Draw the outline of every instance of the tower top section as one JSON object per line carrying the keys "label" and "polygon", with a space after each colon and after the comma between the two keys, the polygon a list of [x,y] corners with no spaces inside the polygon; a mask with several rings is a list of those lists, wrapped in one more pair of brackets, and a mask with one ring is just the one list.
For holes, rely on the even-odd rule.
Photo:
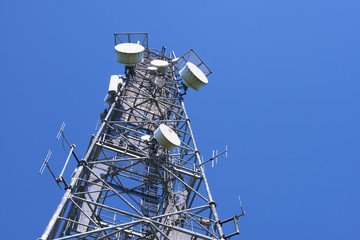
{"label": "tower top section", "polygon": [[115,60],[120,63],[125,64],[132,72],[136,64],[144,64],[144,54],[149,54],[154,56],[147,68],[151,74],[167,74],[169,66],[174,68],[177,72],[177,76],[180,77],[179,82],[182,82],[185,90],[191,88],[198,91],[209,82],[207,77],[212,73],[208,66],[207,66],[193,49],[191,49],[179,58],[175,56],[174,50],[170,52],[169,57],[165,55],[166,48],[164,46],[161,51],[153,49],[149,49],[148,44],[148,33],[114,33],[115,43],[115,51],[116,55]]}

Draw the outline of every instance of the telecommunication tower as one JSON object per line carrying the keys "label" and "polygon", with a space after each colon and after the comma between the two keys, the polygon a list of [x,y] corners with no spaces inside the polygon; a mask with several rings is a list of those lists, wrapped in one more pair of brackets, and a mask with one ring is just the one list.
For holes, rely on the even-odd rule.
{"label": "telecommunication tower", "polygon": [[[115,33],[115,60],[125,65],[125,75],[111,75],[106,99],[106,109],[100,114],[101,124],[96,135],[93,135],[85,156],[81,159],[77,157],[74,150],[76,146],[69,144],[70,152],[60,175],[56,178],[48,164],[51,151],[44,161],[40,173],[47,167],[59,185],[65,185],[65,193],[40,239],[113,239],[202,240],[227,239],[239,233],[237,219],[245,213],[223,220],[219,219],[216,204],[212,197],[209,185],[205,175],[204,164],[216,158],[227,150],[204,162],[200,157],[183,100],[187,91],[199,90],[208,83],[207,76],[212,72],[192,49],[177,59],[173,51],[167,54],[165,46],[160,50],[148,48],[148,33]],[[79,164],[68,181],[62,175],[72,155]],[[223,224],[234,221],[235,231],[229,234],[223,233]],[[58,138],[65,137],[63,133],[64,123],[59,131]]]}

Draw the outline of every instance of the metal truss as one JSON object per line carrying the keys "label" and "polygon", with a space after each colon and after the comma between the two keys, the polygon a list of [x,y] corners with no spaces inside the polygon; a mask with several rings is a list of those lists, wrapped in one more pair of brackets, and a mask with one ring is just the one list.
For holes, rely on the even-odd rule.
{"label": "metal truss", "polygon": [[[182,86],[180,76],[170,57],[165,56],[164,51],[151,50],[146,48],[143,62],[133,67],[126,67],[124,82],[118,93],[107,97],[108,106],[104,113],[101,125],[96,135],[92,137],[86,154],[73,174],[69,185],[45,231],[40,239],[155,239],[188,240],[225,239],[216,209],[216,205],[212,198],[204,170],[183,101],[186,89]],[[181,139],[181,145],[171,152],[160,146],[154,138],[148,138],[143,136],[151,136],[160,124],[165,124],[173,129]],[[167,60],[170,64],[168,73],[150,74],[147,68],[154,59]]]}

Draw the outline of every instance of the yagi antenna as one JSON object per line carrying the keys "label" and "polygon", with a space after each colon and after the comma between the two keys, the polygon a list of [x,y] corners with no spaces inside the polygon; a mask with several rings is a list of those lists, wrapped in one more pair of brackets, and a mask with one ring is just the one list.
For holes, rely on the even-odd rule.
{"label": "yagi antenna", "polygon": [[66,125],[65,121],[63,121],[63,122],[56,137],[57,140],[60,140],[61,136],[62,136],[70,148],[73,146],[68,142],[68,141],[64,134],[64,129]]}
{"label": "yagi antenna", "polygon": [[222,151],[224,152],[218,153],[218,150],[216,150],[216,154],[215,155],[215,150],[213,150],[213,156],[209,159],[204,162],[201,163],[200,166],[205,164],[206,163],[210,161],[212,161],[212,167],[214,167],[214,159],[217,164],[217,157],[225,153],[226,153],[226,158],[227,156],[227,147],[226,145],[226,150]]}
{"label": "yagi antenna", "polygon": [[39,174],[42,175],[45,169],[45,167],[48,168],[49,171],[56,182],[60,188],[61,189],[62,189],[58,181],[57,180],[57,179],[51,169],[48,163],[49,160],[52,154],[52,150],[50,148],[47,154],[39,171]]}
{"label": "yagi antenna", "polygon": [[[76,147],[76,145],[74,144],[70,144],[66,137],[65,138],[64,129],[66,125],[65,121],[64,120],[61,126],[57,135],[56,139],[59,140],[61,136],[63,137],[71,150],[70,151],[69,156],[73,155],[78,163],[79,165],[80,163],[80,161],[76,155],[74,151],[74,150]],[[65,166],[66,167],[68,161],[67,159]]]}
{"label": "yagi antenna", "polygon": [[66,125],[65,121],[64,120],[60,128],[56,137],[57,140],[59,140],[61,136],[62,134],[63,136],[63,131]]}
{"label": "yagi antenna", "polygon": [[70,145],[64,134],[64,129],[66,125],[65,121],[64,120],[56,136],[56,140],[60,140],[61,136],[64,138],[70,148],[70,151],[64,165],[62,170],[59,176],[55,178],[55,174],[54,174],[49,166],[48,162],[51,156],[52,152],[51,148],[47,154],[39,171],[39,174],[42,175],[45,169],[45,167],[47,167],[57,184],[59,185],[60,189],[62,189],[59,183],[62,182],[64,183],[66,189],[69,187],[64,178],[63,179],[63,175],[69,162],[71,156],[73,155],[78,163],[79,164],[81,163],[75,153],[74,149],[77,148],[75,144]]}
{"label": "yagi antenna", "polygon": [[228,239],[232,237],[233,236],[237,235],[241,232],[239,232],[238,222],[238,218],[245,215],[245,211],[243,209],[240,197],[240,195],[238,195],[239,202],[241,210],[241,214],[239,215],[234,215],[234,216],[229,218],[219,222],[221,223],[219,224],[223,225],[225,223],[233,221],[234,223],[235,228],[235,232],[232,233],[228,235],[224,236],[224,239]]}
{"label": "yagi antenna", "polygon": [[52,151],[50,148],[45,158],[41,167],[39,171],[39,174],[42,175],[45,169],[45,168],[48,164],[48,162],[51,156],[52,152]]}

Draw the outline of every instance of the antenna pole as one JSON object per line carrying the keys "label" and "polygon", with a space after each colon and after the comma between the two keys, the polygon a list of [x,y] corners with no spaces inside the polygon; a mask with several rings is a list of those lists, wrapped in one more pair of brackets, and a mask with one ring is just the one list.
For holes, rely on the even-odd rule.
{"label": "antenna pole", "polygon": [[57,181],[64,181],[63,179],[63,175],[66,168],[68,164],[70,158],[73,152],[76,147],[76,146],[74,143],[72,146],[71,144],[71,149],[66,160],[66,161],[60,174],[56,180]]}
{"label": "antenna pole", "polygon": [[[208,203],[210,207],[216,223],[216,227],[219,234],[222,240],[224,239],[224,235],[220,222],[217,212],[216,208],[216,204],[212,197],[209,185],[207,179],[205,175],[205,170],[203,166],[201,161],[200,154],[199,150],[197,148],[192,130],[190,126],[190,124],[188,124],[189,131],[192,137],[196,156],[198,162],[200,167],[201,173],[203,177],[203,181],[205,185],[206,190],[208,195],[209,200]],[[184,114],[187,120],[189,119],[187,114],[185,108],[184,102],[180,103],[182,104],[184,112]]]}

